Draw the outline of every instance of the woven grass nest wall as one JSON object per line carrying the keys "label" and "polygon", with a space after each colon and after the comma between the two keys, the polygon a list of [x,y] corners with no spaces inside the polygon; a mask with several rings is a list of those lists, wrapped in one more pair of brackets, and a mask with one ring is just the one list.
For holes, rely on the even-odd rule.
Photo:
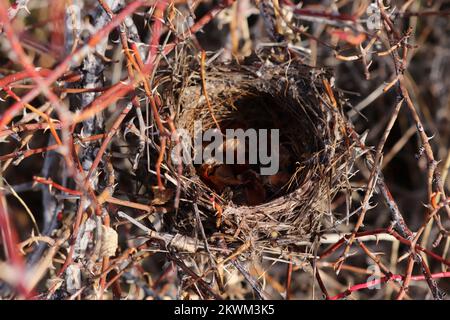
{"label": "woven grass nest wall", "polygon": [[[234,173],[232,178],[242,182],[219,185],[211,181],[213,176],[221,174],[222,166],[208,167],[209,175],[205,175],[205,165],[184,165],[182,180],[182,205],[196,205],[206,237],[213,243],[219,239],[224,239],[230,249],[245,245],[249,253],[260,255],[273,249],[288,248],[292,252],[306,247],[310,248],[315,239],[332,221],[330,205],[335,194],[348,183],[347,176],[354,157],[349,151],[348,140],[345,135],[346,121],[341,111],[342,102],[336,92],[332,93],[330,85],[330,74],[324,70],[316,69],[297,63],[274,62],[253,57],[251,64],[219,63],[209,65],[204,69],[206,90],[203,89],[200,64],[196,64],[184,73],[189,75],[180,86],[171,90],[165,102],[176,107],[175,125],[194,135],[194,121],[202,120],[203,130],[219,127],[222,132],[229,128],[279,129],[280,155],[280,169],[276,175],[262,177],[257,175],[259,164],[249,166],[229,165],[226,171]],[[179,233],[204,241],[198,231],[198,220],[184,216],[181,209],[176,222]],[[175,177],[177,169],[171,165]]]}

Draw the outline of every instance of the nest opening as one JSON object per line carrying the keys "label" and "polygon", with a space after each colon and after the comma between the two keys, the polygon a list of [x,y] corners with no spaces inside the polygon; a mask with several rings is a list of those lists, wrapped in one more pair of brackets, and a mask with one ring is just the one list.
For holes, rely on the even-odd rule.
{"label": "nest opening", "polygon": [[[263,204],[285,195],[294,190],[303,183],[300,172],[305,163],[317,149],[318,144],[317,137],[314,132],[314,124],[304,110],[299,114],[291,111],[289,107],[296,104],[287,97],[276,97],[267,92],[242,90],[238,95],[225,97],[215,96],[214,116],[220,128],[221,133],[225,136],[228,129],[240,129],[245,130],[254,129],[257,133],[261,129],[269,133],[273,130],[278,130],[278,149],[276,154],[272,154],[270,136],[267,140],[268,155],[272,158],[277,157],[278,169],[276,173],[269,175],[261,175],[261,168],[267,167],[267,164],[262,164],[259,157],[257,163],[250,164],[249,146],[251,142],[249,138],[245,140],[245,164],[227,164],[219,165],[204,164],[195,166],[197,172],[203,182],[226,200],[230,200],[237,205],[255,206]],[[216,128],[217,124],[213,121],[208,121],[204,129]],[[207,106],[202,105],[203,110],[210,115]],[[225,140],[225,150],[231,142]]]}

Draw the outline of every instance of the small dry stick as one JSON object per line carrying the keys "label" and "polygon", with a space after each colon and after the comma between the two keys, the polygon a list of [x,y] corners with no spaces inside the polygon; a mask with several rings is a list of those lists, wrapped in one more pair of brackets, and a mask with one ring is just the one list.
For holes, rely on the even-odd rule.
{"label": "small dry stick", "polygon": [[214,122],[219,130],[221,130],[218,122],[214,114],[209,97],[207,92],[206,79],[205,62],[206,56],[206,52],[202,50],[201,55],[201,77],[203,93],[209,110]]}

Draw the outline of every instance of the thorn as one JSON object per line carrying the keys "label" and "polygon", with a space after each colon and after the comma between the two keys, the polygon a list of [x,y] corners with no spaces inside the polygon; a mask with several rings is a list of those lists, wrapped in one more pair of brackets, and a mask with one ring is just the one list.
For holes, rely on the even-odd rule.
{"label": "thorn", "polygon": [[427,204],[426,204],[422,202],[422,205],[426,208],[430,210],[434,210],[434,209],[431,205]]}
{"label": "thorn", "polygon": [[131,133],[133,131],[134,123],[133,124],[135,117],[133,117],[127,124],[123,134],[123,138],[126,139],[127,134]]}
{"label": "thorn", "polygon": [[83,140],[86,136],[84,134],[84,127],[82,127],[80,131],[79,138],[80,136],[80,140]]}
{"label": "thorn", "polygon": [[371,210],[377,207],[378,203],[374,203],[376,204],[368,204],[368,206],[367,210]]}
{"label": "thorn", "polygon": [[118,38],[117,40],[111,39],[111,42],[115,44],[116,44],[120,43],[120,39]]}
{"label": "thorn", "polygon": [[365,145],[366,137],[367,139],[368,133],[369,131],[367,130],[361,135],[360,139],[361,143]]}
{"label": "thorn", "polygon": [[20,9],[24,9],[29,16],[31,13],[27,7],[26,5],[23,5],[18,8],[20,11]]}

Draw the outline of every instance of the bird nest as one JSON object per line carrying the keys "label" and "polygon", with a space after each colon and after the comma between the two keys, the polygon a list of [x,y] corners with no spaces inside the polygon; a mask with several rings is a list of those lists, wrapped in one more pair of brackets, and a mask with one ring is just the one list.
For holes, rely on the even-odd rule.
{"label": "bird nest", "polygon": [[[237,247],[245,243],[250,245],[254,253],[273,248],[287,247],[291,250],[310,244],[324,229],[324,221],[332,221],[330,206],[333,198],[348,182],[349,167],[354,158],[350,151],[346,134],[347,123],[342,112],[342,101],[330,86],[331,76],[326,70],[312,68],[295,62],[281,63],[254,58],[249,64],[219,63],[205,67],[203,78],[200,65],[191,67],[181,86],[171,89],[169,95],[165,97],[167,105],[175,106],[175,126],[195,137],[195,122],[201,121],[202,133],[213,128],[225,137],[221,146],[224,151],[237,146],[227,139],[227,129],[255,129],[278,130],[278,158],[278,171],[272,174],[260,175],[261,169],[266,165],[259,161],[250,163],[248,153],[243,164],[230,164],[204,160],[201,164],[192,162],[184,165],[180,184],[182,189],[181,206],[190,206],[191,210],[179,210],[176,223],[178,232],[203,241],[205,236],[212,243],[219,238],[224,239],[228,246]],[[173,175],[177,175],[177,167],[172,165]],[[172,152],[178,143],[172,142],[171,146]],[[245,141],[248,148],[252,141]],[[202,233],[198,231],[200,220]]]}

